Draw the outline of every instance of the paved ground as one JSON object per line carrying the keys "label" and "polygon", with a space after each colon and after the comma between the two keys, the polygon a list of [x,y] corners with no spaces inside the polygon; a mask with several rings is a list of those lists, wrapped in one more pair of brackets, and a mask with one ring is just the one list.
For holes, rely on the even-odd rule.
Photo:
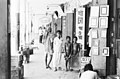
{"label": "paved ground", "polygon": [[24,67],[25,69],[25,75],[24,73],[25,79],[80,79],[78,77],[78,73],[74,71],[70,72],[71,71],[67,72],[63,71],[65,70],[54,72],[53,70],[45,69],[44,60],[44,55],[45,57],[44,51],[44,47],[41,43],[39,46],[39,50],[36,49],[34,52],[34,55],[31,55],[30,63],[28,64],[23,65],[26,67]]}

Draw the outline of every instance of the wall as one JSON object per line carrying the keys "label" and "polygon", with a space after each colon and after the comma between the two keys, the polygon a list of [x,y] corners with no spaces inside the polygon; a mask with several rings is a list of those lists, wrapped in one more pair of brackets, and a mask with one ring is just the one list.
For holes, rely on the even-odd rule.
{"label": "wall", "polygon": [[72,41],[73,33],[73,13],[67,13],[67,29],[66,27],[67,31],[67,35],[71,37],[71,41]]}
{"label": "wall", "polygon": [[120,8],[120,4],[119,6],[120,3],[120,0],[117,0],[117,7]]}
{"label": "wall", "polygon": [[[117,75],[119,75],[120,76],[120,58],[117,58]],[[117,8],[120,8],[120,0],[117,0]],[[117,27],[120,27],[120,23],[118,22],[118,24]],[[118,47],[116,48],[117,50],[115,51],[119,50]],[[120,52],[119,52],[119,55],[120,55]],[[118,44],[117,46],[119,46]],[[120,39],[117,39],[120,40]],[[116,5],[115,6],[116,6]],[[116,15],[117,16],[117,15]],[[120,20],[119,21],[120,21]],[[118,52],[117,52],[118,53]]]}
{"label": "wall", "polygon": [[57,30],[62,30],[61,25],[61,18],[58,18],[56,22],[57,24]]}
{"label": "wall", "polygon": [[8,57],[7,44],[8,46],[7,41],[7,0],[0,0],[0,79],[8,79],[8,72],[9,74],[8,69]]}

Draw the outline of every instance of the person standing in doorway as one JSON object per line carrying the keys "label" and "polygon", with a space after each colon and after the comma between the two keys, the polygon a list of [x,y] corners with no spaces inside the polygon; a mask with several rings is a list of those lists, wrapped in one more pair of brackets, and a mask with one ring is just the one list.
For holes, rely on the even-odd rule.
{"label": "person standing in doorway", "polygon": [[[52,29],[50,27],[46,30],[48,30],[45,43],[45,53],[46,51],[45,61],[46,69],[49,69],[47,68],[51,69],[50,64],[52,60],[53,56],[53,44],[54,34],[51,33]],[[48,55],[50,57],[48,61]]]}
{"label": "person standing in doorway", "polygon": [[54,49],[53,58],[53,63],[54,71],[58,71],[56,70],[61,67],[60,66],[62,51],[61,53],[62,48],[62,44],[61,31],[59,29],[56,34],[58,35],[54,38],[54,44],[53,45]]}

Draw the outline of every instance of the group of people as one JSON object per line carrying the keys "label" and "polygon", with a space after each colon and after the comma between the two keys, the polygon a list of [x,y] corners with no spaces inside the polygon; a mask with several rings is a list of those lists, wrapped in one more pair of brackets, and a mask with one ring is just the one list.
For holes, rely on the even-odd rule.
{"label": "group of people", "polygon": [[[64,53],[64,57],[65,61],[66,71],[71,70],[70,66],[71,60],[78,56],[81,48],[80,47],[80,46],[77,42],[77,37],[74,37],[73,39],[73,43],[71,42],[71,38],[70,36],[66,36],[66,41],[63,45],[63,40],[61,36],[62,34],[60,30],[59,29],[56,33],[56,35],[51,33],[51,28],[48,28],[47,31],[46,39],[45,44],[45,51],[46,53],[45,62],[47,70],[49,67],[51,70],[50,64],[52,60],[53,64],[54,71],[56,71],[62,67],[60,67],[61,61],[62,53]],[[48,60],[48,56],[50,57]]]}
{"label": "group of people", "polygon": [[[24,59],[25,63],[29,63],[30,55],[30,50],[28,46],[26,49],[25,48],[24,50],[22,45],[20,51],[19,49],[19,54],[23,55],[22,56],[22,60],[21,62],[22,64]],[[25,60],[24,58],[25,56]]]}
{"label": "group of people", "polygon": [[[31,47],[29,46],[24,47],[22,44],[19,50],[19,55],[20,53],[23,57],[22,58],[23,61],[21,62],[25,61],[25,63],[29,63],[30,61],[30,55],[33,54],[33,48],[29,48]],[[34,44],[34,40],[32,40],[31,43],[32,46]],[[35,46],[34,48],[36,48]],[[25,59],[24,60],[24,58],[25,58]]]}
{"label": "group of people", "polygon": [[[50,28],[48,28],[47,31],[46,40],[44,44],[45,44],[45,53],[46,51],[45,61],[46,69],[52,69],[50,66],[51,60],[53,63],[53,70],[56,71],[59,69],[61,69],[61,66],[60,68],[62,54],[64,53],[64,57],[65,61],[66,71],[72,70],[70,66],[71,60],[72,60],[78,56],[81,49],[80,43],[79,45],[77,42],[77,37],[73,37],[73,42],[71,42],[71,38],[70,36],[66,36],[66,41],[63,45],[63,40],[61,36],[61,34],[62,34],[60,30],[59,29],[56,33],[56,35],[52,33],[52,29]],[[93,68],[91,64],[87,64],[84,69],[84,72],[80,75],[80,79],[98,79],[98,77],[97,73],[93,71]],[[49,55],[49,59],[48,57]]]}

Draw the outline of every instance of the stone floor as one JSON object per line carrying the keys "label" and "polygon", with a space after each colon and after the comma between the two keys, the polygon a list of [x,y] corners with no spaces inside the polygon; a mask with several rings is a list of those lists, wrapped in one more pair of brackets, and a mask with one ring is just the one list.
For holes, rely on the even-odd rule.
{"label": "stone floor", "polygon": [[31,54],[30,63],[28,64],[24,64],[24,69],[25,67],[24,74],[24,79],[80,79],[78,77],[78,73],[74,71],[70,72],[71,71],[65,72],[65,70],[63,70],[55,72],[53,70],[45,69],[44,58],[45,57],[44,50],[44,46],[41,44],[37,45],[39,46],[39,49],[34,50],[34,54],[32,56]]}

